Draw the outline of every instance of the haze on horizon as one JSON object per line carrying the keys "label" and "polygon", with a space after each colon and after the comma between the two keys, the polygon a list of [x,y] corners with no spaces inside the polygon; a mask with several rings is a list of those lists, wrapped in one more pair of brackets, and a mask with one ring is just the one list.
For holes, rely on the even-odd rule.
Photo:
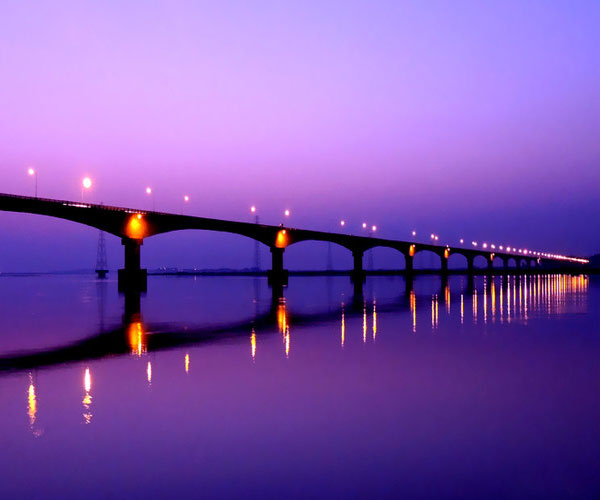
{"label": "haze on horizon", "polygon": [[[152,186],[157,210],[181,212],[184,193],[191,197],[185,213],[250,221],[249,206],[256,205],[263,223],[283,223],[283,209],[291,209],[290,226],[339,231],[339,219],[347,220],[347,231],[360,234],[362,221],[377,225],[381,237],[408,239],[413,228],[424,241],[432,231],[453,245],[461,238],[572,254],[589,255],[600,251],[598,187],[600,183],[600,4],[596,2],[428,2],[362,1],[308,2],[77,2],[5,2],[0,20],[0,192],[32,195],[33,183],[26,170],[33,166],[39,174],[39,196],[79,200],[81,179],[89,174],[95,183],[86,200],[149,209],[152,204],[144,189]],[[0,213],[0,272],[92,268],[95,258],[97,231],[73,223],[29,215]],[[182,231],[149,239],[142,249],[146,267],[250,267],[254,242],[235,236]],[[285,252],[288,267],[324,267],[324,245],[306,243]],[[109,267],[118,268],[123,261],[119,240],[108,236]],[[350,263],[348,252],[335,249],[340,268]],[[383,251],[377,262],[393,262],[394,256]]]}

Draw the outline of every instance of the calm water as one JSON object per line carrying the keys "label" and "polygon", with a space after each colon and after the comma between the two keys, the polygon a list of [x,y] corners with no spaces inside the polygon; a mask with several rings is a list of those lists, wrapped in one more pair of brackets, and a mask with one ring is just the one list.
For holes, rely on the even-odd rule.
{"label": "calm water", "polygon": [[477,278],[452,277],[446,285],[437,277],[421,277],[410,288],[401,277],[368,278],[362,297],[355,295],[348,278],[291,278],[283,300],[274,300],[265,279],[225,277],[150,277],[147,294],[139,299],[118,295],[115,281],[97,282],[86,276],[46,277],[0,277],[0,498],[176,498],[183,496],[214,498],[321,498],[436,497],[587,498],[600,496],[600,281],[580,276]]}

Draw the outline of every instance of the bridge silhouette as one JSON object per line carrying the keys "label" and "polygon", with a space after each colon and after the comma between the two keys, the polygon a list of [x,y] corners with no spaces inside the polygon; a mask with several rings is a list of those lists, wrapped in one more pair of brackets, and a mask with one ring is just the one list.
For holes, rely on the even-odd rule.
{"label": "bridge silhouette", "polygon": [[288,272],[284,267],[284,251],[288,246],[305,241],[319,241],[337,244],[349,250],[353,256],[353,268],[351,272],[353,280],[362,282],[364,278],[363,257],[366,251],[378,247],[395,249],[403,254],[405,261],[405,273],[409,275],[415,272],[413,263],[416,253],[427,251],[436,254],[440,260],[440,274],[447,274],[449,255],[459,254],[467,259],[467,272],[472,275],[475,271],[474,261],[479,255],[487,260],[487,271],[492,272],[494,260],[499,259],[507,270],[512,260],[520,272],[539,272],[545,269],[573,271],[582,269],[589,261],[583,258],[523,250],[471,248],[460,246],[440,245],[331,232],[318,231],[288,227],[201,217],[71,201],[4,194],[0,194],[0,210],[49,216],[68,220],[96,228],[121,238],[124,249],[124,267],[119,270],[119,285],[121,289],[146,289],[147,270],[141,268],[141,247],[145,239],[158,234],[182,230],[202,230],[223,232],[241,235],[259,242],[269,247],[272,257],[272,264],[268,274],[270,284],[278,286],[287,284]]}

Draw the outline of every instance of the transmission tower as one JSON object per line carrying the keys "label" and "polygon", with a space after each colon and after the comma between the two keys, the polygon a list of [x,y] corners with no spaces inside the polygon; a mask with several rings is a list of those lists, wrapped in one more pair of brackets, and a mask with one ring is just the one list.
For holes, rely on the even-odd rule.
{"label": "transmission tower", "polygon": [[96,272],[99,279],[105,279],[108,272],[104,232],[100,230],[97,251],[97,256],[95,272]]}
{"label": "transmission tower", "polygon": [[328,242],[327,257],[327,271],[331,271],[333,270],[333,266],[332,247],[331,242]]}

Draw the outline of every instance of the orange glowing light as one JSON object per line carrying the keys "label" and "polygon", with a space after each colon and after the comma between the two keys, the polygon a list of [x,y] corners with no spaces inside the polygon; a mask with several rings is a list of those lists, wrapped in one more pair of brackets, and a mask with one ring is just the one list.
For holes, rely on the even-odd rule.
{"label": "orange glowing light", "polygon": [[286,231],[287,230],[280,230],[277,234],[275,246],[278,248],[285,248],[288,244],[288,237]]}
{"label": "orange glowing light", "polygon": [[416,250],[416,245],[412,244],[409,248],[409,254],[412,258],[415,254]]}
{"label": "orange glowing light", "polygon": [[444,258],[447,259],[449,258],[450,253],[450,249],[448,248],[447,247],[444,251]]}
{"label": "orange glowing light", "polygon": [[136,239],[142,239],[146,236],[146,232],[147,226],[145,222],[142,218],[142,214],[136,214],[135,216],[131,216],[128,223],[126,227],[126,234],[129,238]]}

